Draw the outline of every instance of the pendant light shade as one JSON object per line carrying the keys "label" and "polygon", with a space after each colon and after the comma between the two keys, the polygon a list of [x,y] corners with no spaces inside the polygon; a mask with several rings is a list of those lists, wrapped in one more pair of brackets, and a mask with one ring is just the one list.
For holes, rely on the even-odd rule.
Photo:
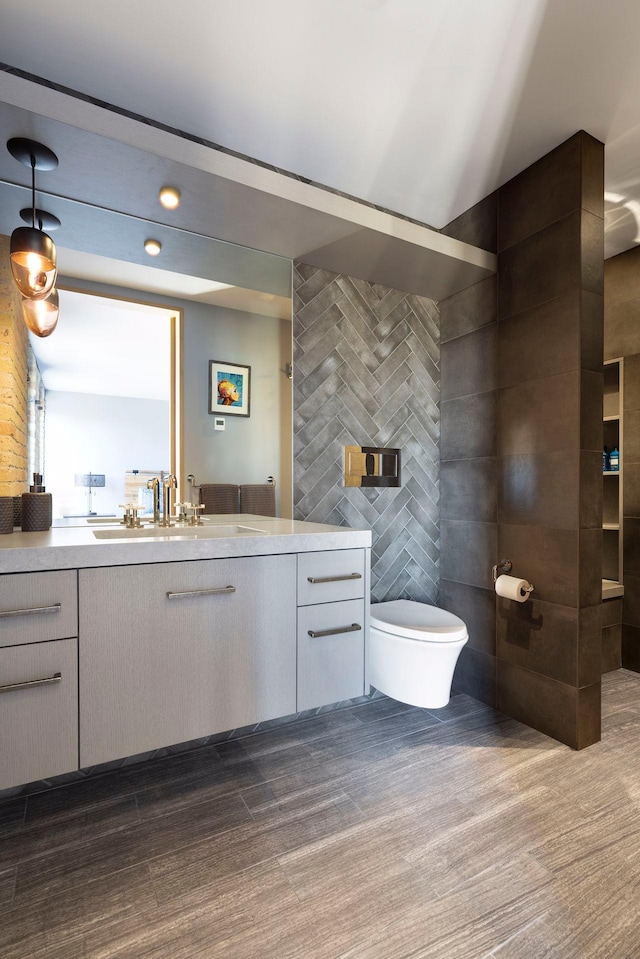
{"label": "pendant light shade", "polygon": [[25,297],[36,299],[43,299],[49,296],[55,285],[57,273],[55,246],[49,235],[34,227],[19,227],[12,233],[10,247],[11,268],[14,280],[21,294]]}
{"label": "pendant light shade", "polygon": [[59,306],[58,293],[55,287],[47,298],[33,299],[24,299],[22,303],[23,318],[28,329],[38,337],[44,338],[50,335],[56,328],[59,316]]}

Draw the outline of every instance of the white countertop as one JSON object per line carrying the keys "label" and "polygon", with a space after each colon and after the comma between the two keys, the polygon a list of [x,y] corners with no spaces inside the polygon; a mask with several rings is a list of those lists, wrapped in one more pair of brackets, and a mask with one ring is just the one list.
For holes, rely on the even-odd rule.
{"label": "white countertop", "polygon": [[[136,530],[129,531],[115,522],[91,522],[79,520],[82,525],[53,528],[45,532],[16,532],[0,536],[0,573],[22,572],[166,562],[257,555],[279,554],[366,547],[371,546],[371,531],[330,525],[244,514],[203,516],[204,525],[196,528],[175,527],[147,537]],[[219,527],[248,526],[257,532],[243,532],[230,535]],[[108,533],[109,538],[95,537],[94,532]]]}

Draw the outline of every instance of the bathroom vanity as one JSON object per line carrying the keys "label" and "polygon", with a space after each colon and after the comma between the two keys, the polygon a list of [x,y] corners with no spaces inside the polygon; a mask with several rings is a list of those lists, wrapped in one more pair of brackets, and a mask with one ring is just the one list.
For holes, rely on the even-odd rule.
{"label": "bathroom vanity", "polygon": [[368,691],[366,653],[368,617],[370,532],[304,522],[243,515],[207,518],[207,525],[190,529],[130,530],[107,524],[4,536],[0,546],[0,790],[358,696]]}

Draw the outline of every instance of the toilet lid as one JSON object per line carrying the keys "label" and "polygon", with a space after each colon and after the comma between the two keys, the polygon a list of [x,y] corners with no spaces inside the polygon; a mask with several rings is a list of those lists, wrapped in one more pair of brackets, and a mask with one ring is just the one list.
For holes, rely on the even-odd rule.
{"label": "toilet lid", "polygon": [[468,635],[465,623],[455,615],[438,607],[409,600],[397,600],[372,605],[370,611],[370,625],[381,631],[416,640],[435,642],[454,642],[468,639]]}

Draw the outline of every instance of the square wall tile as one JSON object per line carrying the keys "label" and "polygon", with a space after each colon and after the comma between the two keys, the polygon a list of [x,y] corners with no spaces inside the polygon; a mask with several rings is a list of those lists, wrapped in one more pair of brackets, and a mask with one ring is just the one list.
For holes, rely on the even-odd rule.
{"label": "square wall tile", "polygon": [[498,275],[498,317],[501,319],[532,308],[581,287],[583,279],[581,244],[581,213],[579,210],[531,235],[499,254]]}
{"label": "square wall tile", "polygon": [[581,607],[598,606],[602,600],[602,571],[603,565],[602,554],[603,550],[602,529],[581,529],[579,533],[579,603]]}
{"label": "square wall tile", "polygon": [[[589,370],[598,373],[602,373],[602,364],[604,353],[604,296],[583,290],[581,294],[582,311],[580,328],[581,336],[581,343],[580,356],[582,369]],[[622,355],[618,353],[614,356]]]}
{"label": "square wall tile", "polygon": [[450,297],[439,302],[441,344],[453,339],[491,324],[497,322],[497,276],[492,276]]}
{"label": "square wall tile", "polygon": [[578,712],[577,749],[583,749],[601,740],[601,680],[597,683],[578,689]]}
{"label": "square wall tile", "polygon": [[467,644],[462,650],[456,665],[453,679],[452,688],[457,691],[462,692],[491,706],[496,706],[496,658],[472,648]]}
{"label": "square wall tile", "polygon": [[508,248],[581,208],[582,202],[582,183],[581,166],[582,152],[581,135],[577,133],[527,168],[499,189],[498,238],[499,252]]}
{"label": "square wall tile", "polygon": [[615,598],[606,600],[601,603],[601,625],[603,629],[612,625],[619,624],[622,622],[623,607],[623,602],[622,598]]}
{"label": "square wall tile", "polygon": [[444,234],[453,237],[461,241],[491,252],[497,252],[498,191],[494,191],[451,222],[440,231]]}
{"label": "square wall tile", "polygon": [[497,664],[497,708],[514,718],[575,749],[578,745],[577,687],[569,685],[498,659]]}
{"label": "square wall tile", "polygon": [[497,425],[497,395],[495,391],[484,393],[452,400],[446,400],[441,403],[440,446],[440,457],[442,462],[464,458],[483,457],[493,457],[496,453]]}
{"label": "square wall tile", "polygon": [[497,597],[497,636],[496,655],[498,659],[571,685],[577,685],[578,665],[578,609],[542,602],[535,598],[535,592],[533,598],[521,604],[501,597]]}
{"label": "square wall tile", "polygon": [[582,288],[595,294],[604,295],[604,219],[584,210],[582,215],[581,237],[582,241]]}
{"label": "square wall tile", "polygon": [[602,423],[603,411],[603,387],[604,379],[603,374],[582,370],[581,375],[580,420],[580,449],[596,451],[602,454],[603,444],[603,427]]}
{"label": "square wall tile", "polygon": [[580,131],[581,145],[582,180],[582,208],[589,211],[600,218],[604,218],[604,176],[605,162],[604,155],[605,151],[604,144],[584,131]]}
{"label": "square wall tile", "polygon": [[[580,454],[576,451],[556,451],[547,453],[533,453],[502,457],[499,461],[499,499],[498,522],[502,524],[546,527],[562,529],[578,529],[580,491],[579,462]],[[600,470],[599,479],[601,489],[602,483]]]}
{"label": "square wall tile", "polygon": [[624,577],[625,592],[622,603],[622,617],[617,622],[624,621],[625,624],[640,627],[640,573],[625,570]]}
{"label": "square wall tile", "polygon": [[[640,352],[637,352],[632,355],[626,355],[624,365],[624,376],[623,407],[624,411],[640,410]],[[640,301],[638,307],[637,319],[640,321]],[[636,337],[635,342],[637,348],[638,345],[637,332],[638,328],[636,325]]]}
{"label": "square wall tile", "polygon": [[[579,290],[575,290],[528,310],[500,321],[498,343],[498,387],[509,387],[529,380],[577,370],[580,366],[580,334],[582,297]],[[599,355],[599,372],[602,366],[602,353]]]}
{"label": "square wall tile", "polygon": [[608,626],[602,630],[601,647],[601,673],[618,670],[622,665],[622,624]]}
{"label": "square wall tile", "polygon": [[534,586],[536,600],[575,608],[578,604],[578,533],[574,530],[549,529],[532,526],[506,525],[499,524],[498,529],[498,554],[511,560],[513,564],[512,575],[528,580]]}
{"label": "square wall tile", "polygon": [[[602,456],[601,452],[580,451],[580,528],[586,528],[601,529],[602,523],[603,481],[602,476]],[[610,480],[606,482],[618,482],[614,479]]]}
{"label": "square wall tile", "polygon": [[465,622],[469,636],[468,647],[488,655],[495,656],[496,646],[496,597],[493,589],[486,589],[441,579],[439,605],[460,618]]}
{"label": "square wall tile", "polygon": [[495,389],[497,381],[497,326],[493,324],[444,343],[441,348],[441,400],[448,400],[472,394],[481,393]]}
{"label": "square wall tile", "polygon": [[442,519],[465,520],[487,523],[495,523],[497,518],[497,468],[495,458],[473,458],[475,459],[453,460],[442,462],[440,468],[440,506]]}
{"label": "square wall tile", "polygon": [[505,456],[527,453],[575,450],[579,449],[580,397],[579,391],[580,373],[576,371],[524,382],[501,390],[498,395],[498,420],[499,454]]}
{"label": "square wall tile", "polygon": [[591,685],[599,682],[602,670],[601,666],[602,656],[602,631],[600,623],[600,605],[581,608],[579,612],[578,663],[577,683],[579,687]]}
{"label": "square wall tile", "polygon": [[[605,294],[605,310],[606,320],[604,330],[604,359],[614,359],[621,356],[628,357],[638,351],[638,325],[640,317],[640,296],[610,303]],[[619,259],[613,256],[612,260]],[[612,261],[608,259],[607,264]]]}
{"label": "square wall tile", "polygon": [[491,589],[493,585],[492,576],[492,567],[496,561],[496,525],[487,523],[459,522],[444,519],[441,523],[441,575],[443,579],[475,586]]}

